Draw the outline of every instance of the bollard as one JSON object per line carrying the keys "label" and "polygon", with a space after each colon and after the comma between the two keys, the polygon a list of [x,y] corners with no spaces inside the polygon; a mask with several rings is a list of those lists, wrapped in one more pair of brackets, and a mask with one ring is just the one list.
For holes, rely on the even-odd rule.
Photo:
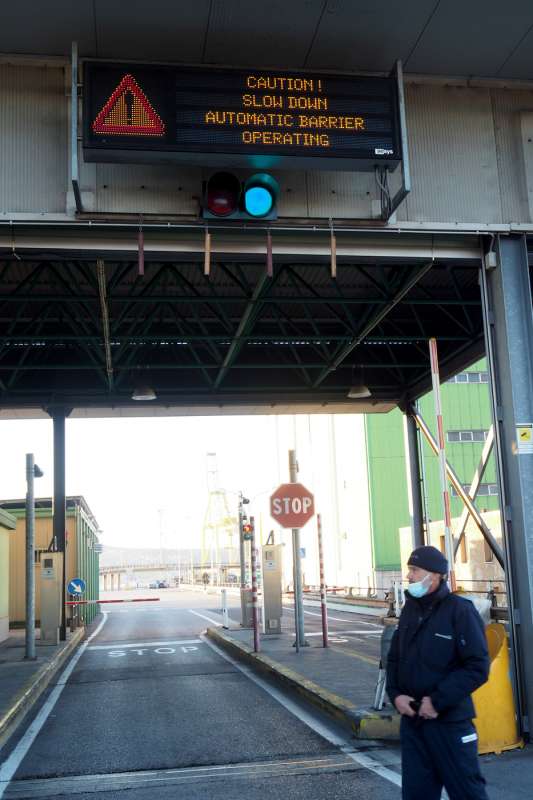
{"label": "bollard", "polygon": [[402,582],[396,580],[393,582],[394,602],[394,613],[396,618],[399,618],[402,608]]}
{"label": "bollard", "polygon": [[221,592],[222,598],[222,610],[223,624],[223,628],[228,629],[229,627],[229,618],[227,604],[227,590],[223,588]]}

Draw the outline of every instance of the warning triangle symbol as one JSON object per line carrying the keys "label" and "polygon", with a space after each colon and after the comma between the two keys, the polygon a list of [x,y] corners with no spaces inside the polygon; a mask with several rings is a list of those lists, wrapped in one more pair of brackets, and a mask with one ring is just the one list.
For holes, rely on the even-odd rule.
{"label": "warning triangle symbol", "polygon": [[137,83],[132,75],[126,73],[97,116],[92,124],[92,129],[94,134],[148,136],[163,136],[165,132],[165,125],[150,103],[148,99]]}

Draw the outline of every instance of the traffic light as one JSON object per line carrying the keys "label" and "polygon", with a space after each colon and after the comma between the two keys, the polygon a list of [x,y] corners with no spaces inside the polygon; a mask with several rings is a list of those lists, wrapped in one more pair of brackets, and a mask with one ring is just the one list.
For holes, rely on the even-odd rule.
{"label": "traffic light", "polygon": [[272,220],[277,218],[277,210],[276,206],[279,193],[279,186],[276,180],[268,173],[256,173],[249,177],[244,183],[233,173],[225,172],[216,172],[204,184],[202,204],[202,218],[207,219],[225,219]]}
{"label": "traffic light", "polygon": [[247,522],[242,525],[243,534],[243,539],[246,540],[250,540],[252,539],[253,531],[253,527],[252,523],[248,522]]}

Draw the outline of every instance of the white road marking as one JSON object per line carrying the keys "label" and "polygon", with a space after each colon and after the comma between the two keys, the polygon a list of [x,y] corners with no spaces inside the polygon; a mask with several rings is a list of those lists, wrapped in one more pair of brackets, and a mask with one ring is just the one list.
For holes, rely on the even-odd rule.
{"label": "white road marking", "polygon": [[173,645],[184,645],[197,644],[201,643],[201,639],[195,638],[196,639],[183,640],[161,641],[131,643],[125,644],[117,643],[110,645],[94,645],[86,649],[91,651],[106,650],[115,650],[115,651],[127,649],[168,646]]}
{"label": "white road marking", "polygon": [[253,672],[252,668],[239,663],[211,641],[205,636],[201,636],[203,641],[223,658],[266,692],[301,721],[329,742],[338,747],[344,754],[355,762],[394,784],[401,787],[401,775],[382,765],[375,759],[357,750],[324,722],[317,719],[310,713],[302,708],[276,688],[265,681]]}
{"label": "white road marking", "polygon": [[[380,632],[376,631],[346,630],[342,630],[338,631],[330,631],[330,635],[332,633],[335,635],[359,634],[368,637],[374,637],[381,636]],[[305,634],[306,638],[311,637],[315,637],[322,636],[322,631],[314,632],[310,632],[310,633],[306,631]]]}
{"label": "white road marking", "polygon": [[57,683],[35,719],[28,728],[26,732],[11,754],[0,767],[0,800],[3,796],[13,776],[16,772],[25,756],[44,725],[62,693],[75,667],[88,646],[89,642],[99,634],[107,621],[107,613],[103,611],[103,619],[95,630],[73,655],[68,664],[61,674]]}
{"label": "white road marking", "polygon": [[200,613],[191,609],[189,609],[189,613],[191,613],[208,621],[218,627],[222,627],[222,623],[217,622],[217,621],[210,617]]}
{"label": "white road marking", "polygon": [[[378,628],[382,628],[382,626],[377,624],[364,621],[358,621],[358,624],[365,625]],[[352,620],[349,620],[338,618],[333,617],[328,614],[328,621],[337,621],[347,623]],[[321,614],[304,609],[304,613],[312,616],[321,617]],[[282,607],[288,610],[294,611],[294,606],[287,606],[285,605]]]}
{"label": "white road marking", "polygon": [[[115,658],[125,657],[129,654],[134,653],[140,656],[144,655],[146,651],[151,652],[152,649],[154,653],[163,655],[172,654],[176,653],[176,648],[167,646],[164,646],[153,649],[153,648],[144,648],[125,650],[115,649],[117,650],[111,650],[107,653],[108,657]],[[198,646],[183,646],[180,648],[183,653],[198,651]],[[199,644],[203,643],[199,640],[197,640]]]}

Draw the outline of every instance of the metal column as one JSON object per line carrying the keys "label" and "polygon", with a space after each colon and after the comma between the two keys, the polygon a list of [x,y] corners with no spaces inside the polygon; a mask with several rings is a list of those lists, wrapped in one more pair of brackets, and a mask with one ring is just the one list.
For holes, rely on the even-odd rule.
{"label": "metal column", "polygon": [[516,428],[533,422],[533,313],[526,236],[499,237],[497,267],[481,270],[481,289],[495,429],[495,442],[505,547],[507,589],[515,667],[518,679],[518,711],[523,732],[528,733],[533,715],[533,526],[533,447],[523,446]]}
{"label": "metal column", "polygon": [[407,412],[404,415],[404,439],[407,481],[408,496],[412,535],[412,546],[415,548],[424,544],[424,529],[421,474],[418,447],[418,437],[416,421],[412,415]]}
{"label": "metal column", "polygon": [[66,641],[66,598],[65,594],[66,590],[66,500],[65,477],[65,421],[67,414],[66,409],[54,409],[51,413],[53,421],[54,471],[53,521],[53,538],[55,550],[63,553],[62,600],[60,631],[60,637],[61,641]]}
{"label": "metal column", "polygon": [[25,612],[26,616],[25,639],[25,658],[34,661],[36,657],[35,642],[35,558],[34,554],[35,544],[35,514],[34,491],[34,457],[31,453],[26,455],[26,476],[27,484],[26,507],[26,585],[25,589],[26,599]]}

